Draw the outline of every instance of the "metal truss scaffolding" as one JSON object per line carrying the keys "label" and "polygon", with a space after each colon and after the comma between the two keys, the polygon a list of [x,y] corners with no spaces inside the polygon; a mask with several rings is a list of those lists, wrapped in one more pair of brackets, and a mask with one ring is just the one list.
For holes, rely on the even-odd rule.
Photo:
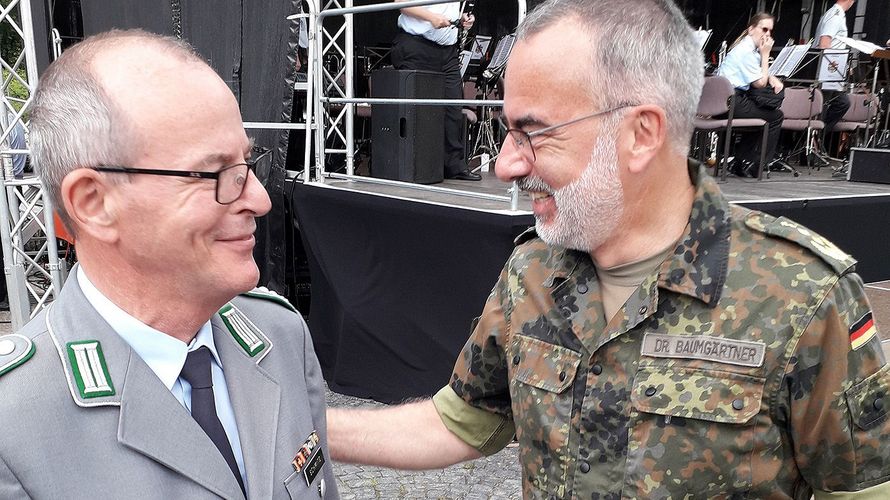
{"label": "metal truss scaffolding", "polygon": [[66,271],[59,259],[51,201],[45,196],[38,180],[33,177],[15,178],[13,171],[13,155],[30,155],[27,148],[13,149],[10,138],[15,134],[27,134],[28,126],[27,120],[28,110],[37,82],[37,65],[30,5],[29,0],[12,0],[4,7],[0,8],[0,24],[8,34],[13,32],[15,40],[4,45],[0,58],[2,70],[2,98],[0,148],[2,159],[2,188],[0,192],[0,240],[2,244],[4,268],[10,313],[13,330],[17,330],[51,301],[61,287]]}

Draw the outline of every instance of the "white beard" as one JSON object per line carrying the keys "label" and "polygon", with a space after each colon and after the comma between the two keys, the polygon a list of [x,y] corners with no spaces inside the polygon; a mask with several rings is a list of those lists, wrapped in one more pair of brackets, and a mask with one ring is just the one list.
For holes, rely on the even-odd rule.
{"label": "white beard", "polygon": [[598,138],[591,154],[590,159],[581,176],[566,186],[555,190],[537,177],[523,179],[520,183],[520,188],[527,191],[537,191],[551,193],[554,199],[557,212],[549,222],[543,221],[536,216],[536,232],[548,244],[586,252],[592,252],[609,239],[617,227],[622,217],[624,206],[623,190],[618,172],[618,162],[616,148],[616,134]]}

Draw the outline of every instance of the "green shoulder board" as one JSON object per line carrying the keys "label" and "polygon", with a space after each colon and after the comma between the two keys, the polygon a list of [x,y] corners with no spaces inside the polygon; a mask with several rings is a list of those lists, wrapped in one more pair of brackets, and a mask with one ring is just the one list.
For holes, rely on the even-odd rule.
{"label": "green shoulder board", "polygon": [[10,334],[0,336],[0,376],[4,375],[9,372],[28,361],[33,356],[36,351],[36,347],[31,339],[18,334]]}
{"label": "green shoulder board", "polygon": [[840,249],[827,239],[815,232],[785,217],[775,217],[759,212],[751,212],[746,219],[746,225],[754,230],[791,241],[809,250],[821,258],[838,274],[842,275],[855,269],[856,261],[853,257]]}
{"label": "green shoulder board", "polygon": [[273,291],[265,287],[258,287],[241,295],[268,300],[279,304],[289,309],[293,312],[298,313],[296,309],[287,299]]}

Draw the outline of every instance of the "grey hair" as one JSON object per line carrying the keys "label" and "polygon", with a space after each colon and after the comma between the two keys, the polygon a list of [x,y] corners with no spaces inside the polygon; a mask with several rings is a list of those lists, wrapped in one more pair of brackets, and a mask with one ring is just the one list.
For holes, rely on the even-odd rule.
{"label": "grey hair", "polygon": [[676,154],[687,155],[693,130],[693,123],[704,80],[704,64],[703,55],[693,36],[693,31],[679,10],[671,0],[550,0],[532,11],[523,21],[516,33],[517,40],[525,40],[551,26],[568,19],[577,20],[588,32],[592,46],[586,79],[594,101],[604,108],[624,103],[642,104],[651,103],[663,107],[667,118],[669,143]]}
{"label": "grey hair", "polygon": [[[130,163],[128,142],[130,138],[131,120],[101,85],[98,76],[92,71],[92,63],[101,52],[124,43],[150,44],[161,52],[186,60],[201,61],[194,48],[181,40],[135,29],[131,30],[113,30],[90,37],[66,50],[59,59],[52,63],[41,76],[30,111],[31,117],[29,138],[35,169],[39,175],[45,191],[49,195],[65,226],[74,234],[77,230],[64,206],[61,195],[62,180],[74,169],[106,165],[126,165]],[[124,182],[128,176],[116,176],[112,182]]]}

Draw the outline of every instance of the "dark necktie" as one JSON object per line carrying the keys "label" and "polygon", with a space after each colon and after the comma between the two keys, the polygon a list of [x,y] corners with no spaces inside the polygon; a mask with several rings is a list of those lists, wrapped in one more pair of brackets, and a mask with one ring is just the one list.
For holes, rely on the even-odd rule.
{"label": "dark necktie", "polygon": [[205,345],[196,350],[189,352],[180,376],[192,385],[191,406],[191,413],[194,418],[216,446],[229,466],[243,492],[245,492],[243,481],[228,438],[216,412],[211,369],[212,353]]}

